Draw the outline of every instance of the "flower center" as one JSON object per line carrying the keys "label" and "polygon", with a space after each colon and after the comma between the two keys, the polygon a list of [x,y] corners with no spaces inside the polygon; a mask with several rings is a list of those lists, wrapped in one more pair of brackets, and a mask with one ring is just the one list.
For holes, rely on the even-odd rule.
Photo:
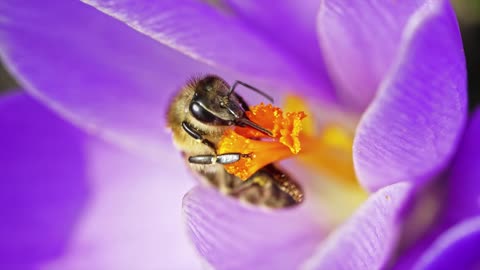
{"label": "flower center", "polygon": [[299,153],[302,149],[302,144],[307,141],[301,133],[302,127],[302,119],[306,117],[305,112],[289,112],[284,114],[280,108],[275,107],[270,104],[267,105],[263,104],[251,107],[246,113],[248,118],[257,124],[270,131],[272,134],[268,135],[250,127],[239,127],[227,130],[218,145],[218,152],[221,154],[235,152],[241,153],[246,157],[239,161],[225,166],[226,170],[244,180],[248,179],[252,175],[261,168],[268,164],[290,157]]}
{"label": "flower center", "polygon": [[244,157],[239,161],[225,166],[226,170],[244,180],[248,178],[265,165],[283,160],[295,156],[295,161],[302,170],[303,176],[308,179],[306,197],[314,197],[328,216],[327,220],[334,226],[348,217],[358,205],[366,199],[367,193],[359,186],[355,175],[352,156],[353,130],[346,127],[340,121],[330,120],[325,120],[317,127],[313,114],[302,98],[292,96],[287,98],[284,108],[285,112],[270,104],[262,104],[251,107],[246,116],[252,121],[270,131],[272,135],[268,135],[249,127],[236,127],[225,132],[218,146],[218,153],[242,153]]}

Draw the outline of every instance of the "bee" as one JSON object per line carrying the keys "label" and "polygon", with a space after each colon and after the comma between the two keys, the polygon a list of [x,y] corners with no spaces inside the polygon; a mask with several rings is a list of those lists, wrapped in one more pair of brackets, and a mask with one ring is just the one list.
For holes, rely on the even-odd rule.
{"label": "bee", "polygon": [[299,185],[285,172],[273,164],[266,165],[245,181],[227,172],[223,165],[235,162],[247,157],[240,153],[233,153],[217,154],[217,144],[226,130],[235,126],[248,126],[266,134],[271,135],[269,131],[248,119],[245,112],[249,110],[248,106],[244,99],[234,91],[237,86],[241,85],[263,96],[273,102],[273,99],[259,89],[240,81],[235,81],[232,87],[221,78],[215,75],[207,75],[202,77],[190,80],[178,93],[173,99],[168,110],[167,117],[168,126],[171,130],[174,143],[182,153],[187,165],[201,180],[215,187],[223,193],[255,205],[261,205],[273,208],[278,208],[290,206],[300,203],[303,199],[303,193]]}

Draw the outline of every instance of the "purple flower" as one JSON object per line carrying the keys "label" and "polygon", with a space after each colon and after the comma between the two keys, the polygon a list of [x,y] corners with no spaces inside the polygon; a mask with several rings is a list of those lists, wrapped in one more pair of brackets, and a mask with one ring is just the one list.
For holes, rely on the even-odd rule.
{"label": "purple flower", "polygon": [[[144,1],[123,0],[117,1],[85,0],[86,4],[70,1],[55,4],[32,0],[4,0],[0,5],[0,55],[10,71],[27,91],[0,98],[0,146],[1,182],[0,265],[10,269],[193,269],[209,266],[218,269],[378,269],[388,266],[400,268],[435,269],[474,265],[480,237],[478,167],[480,145],[475,139],[480,131],[480,113],[474,115],[448,175],[448,200],[438,217],[426,218],[427,209],[419,220],[412,218],[415,209],[424,205],[421,201],[444,172],[456,152],[466,120],[466,74],[461,39],[453,10],[447,0],[365,1],[266,1],[236,0],[221,1],[215,6],[202,1],[184,0]],[[321,131],[337,125],[348,131],[347,123],[353,122],[354,140],[342,153],[348,165],[352,158],[358,181],[369,194],[367,199],[355,181],[342,182],[344,170],[326,166],[320,172],[291,163],[285,164],[303,185],[306,201],[298,207],[273,211],[249,207],[193,181],[165,128],[165,112],[172,96],[193,73],[215,73],[230,81],[240,79],[269,92],[278,100],[293,92],[309,101]],[[313,160],[318,164],[332,157],[330,152],[323,152]]]}

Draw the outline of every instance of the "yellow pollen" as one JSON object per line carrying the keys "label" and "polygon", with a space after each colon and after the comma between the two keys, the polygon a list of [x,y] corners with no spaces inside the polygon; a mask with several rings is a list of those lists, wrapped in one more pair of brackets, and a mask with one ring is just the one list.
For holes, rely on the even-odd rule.
{"label": "yellow pollen", "polygon": [[305,146],[305,151],[299,157],[304,165],[315,170],[320,170],[330,178],[334,178],[338,181],[344,181],[354,183],[356,184],[356,178],[353,165],[352,153],[353,137],[334,124],[327,124],[323,126],[321,134],[314,137],[310,136],[302,138],[302,142]]}
{"label": "yellow pollen", "polygon": [[[298,157],[302,164],[312,170],[321,172],[321,174],[345,183],[351,183],[357,186],[356,176],[354,171],[352,155],[353,133],[348,132],[345,128],[335,123],[323,123],[321,127],[317,130],[313,117],[307,117],[304,121],[302,136],[301,140],[304,150]],[[285,111],[303,110],[307,115],[314,115],[309,111],[309,107],[301,97],[291,95],[287,97],[285,104]]]}
{"label": "yellow pollen", "polygon": [[[353,139],[354,137],[353,129],[346,126],[342,126],[340,122],[322,122],[320,127],[316,127],[313,117],[309,117],[304,120],[303,135],[301,139],[302,145],[302,151],[296,160],[298,165],[303,168],[303,176],[309,179],[309,188],[311,193],[316,195],[312,197],[317,200],[320,209],[325,215],[322,220],[327,221],[333,227],[343,222],[368,197],[368,193],[361,187],[356,179],[353,163],[352,152]],[[289,96],[286,101],[285,106],[285,111],[303,110],[308,115],[314,115],[307,109],[309,108],[303,99],[295,96]],[[335,114],[335,112],[327,112],[331,114]]]}

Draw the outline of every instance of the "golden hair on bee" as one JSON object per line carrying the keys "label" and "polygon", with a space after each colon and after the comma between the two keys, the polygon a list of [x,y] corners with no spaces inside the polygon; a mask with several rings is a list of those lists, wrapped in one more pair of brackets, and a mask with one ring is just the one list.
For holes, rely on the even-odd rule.
{"label": "golden hair on bee", "polygon": [[253,204],[276,208],[289,206],[297,204],[303,200],[303,193],[297,183],[287,174],[272,163],[262,168],[245,181],[227,172],[223,164],[229,164],[247,157],[238,153],[217,154],[217,145],[225,131],[235,126],[248,126],[268,135],[269,131],[249,120],[245,113],[249,109],[247,104],[240,95],[234,92],[236,86],[241,85],[259,94],[272,101],[271,97],[254,87],[237,80],[232,86],[216,75],[208,75],[200,77],[196,77],[188,81],[180,90],[172,100],[167,113],[168,126],[172,132],[173,141],[177,148],[181,151],[187,165],[195,175],[199,177],[203,182],[214,186],[223,193]]}

